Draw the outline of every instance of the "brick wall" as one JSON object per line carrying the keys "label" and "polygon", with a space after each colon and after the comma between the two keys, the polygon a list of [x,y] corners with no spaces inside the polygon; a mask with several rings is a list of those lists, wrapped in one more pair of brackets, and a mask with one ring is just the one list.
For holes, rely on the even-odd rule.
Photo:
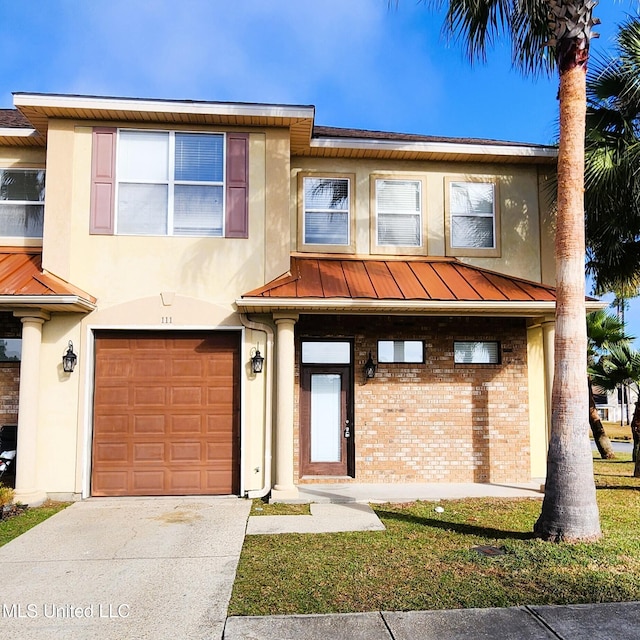
{"label": "brick wall", "polygon": [[[306,337],[335,337],[352,338],[354,342],[354,421],[356,460],[355,482],[521,482],[530,480],[530,464],[525,320],[514,319],[462,317],[458,318],[352,317],[302,316],[297,326],[297,359],[299,363],[300,340]],[[364,381],[363,368],[370,350],[377,362],[377,339],[425,340],[425,364],[378,364],[375,379]],[[501,349],[501,365],[454,365],[453,340],[499,340]],[[299,393],[296,393],[296,424],[298,424]],[[296,441],[296,469],[298,469],[298,447]],[[295,375],[299,384],[299,364]]]}
{"label": "brick wall", "polygon": [[[0,426],[7,424],[17,424],[18,416],[19,380],[20,362],[0,362]],[[0,339],[5,338],[21,338],[21,322],[10,313],[6,312],[0,312]]]}

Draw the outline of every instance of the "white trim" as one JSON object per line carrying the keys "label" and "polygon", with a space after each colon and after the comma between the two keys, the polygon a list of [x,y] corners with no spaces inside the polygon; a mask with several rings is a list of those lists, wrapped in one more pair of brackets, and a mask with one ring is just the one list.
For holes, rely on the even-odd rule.
{"label": "white trim", "polygon": [[15,107],[46,107],[62,109],[112,110],[126,112],[151,112],[174,114],[217,115],[289,118],[294,119],[313,119],[315,110],[313,106],[276,105],[256,103],[195,102],[187,101],[160,100],[66,95],[13,93]]}
{"label": "white trim", "polygon": [[[394,313],[439,314],[444,313],[456,315],[467,314],[483,315],[489,313],[500,315],[530,316],[546,313],[555,313],[555,301],[448,301],[426,300],[387,300],[333,299],[311,299],[258,297],[238,299],[235,303],[241,312],[263,311],[268,312],[283,310],[314,313],[339,312],[349,313],[364,312],[390,312]],[[608,303],[603,301],[587,301],[585,305],[588,312],[606,307]]]}
{"label": "white trim", "polygon": [[31,128],[20,128],[0,127],[0,137],[37,137],[39,134],[35,129]]}
{"label": "white trim", "polygon": [[326,149],[379,150],[423,153],[458,154],[476,155],[480,156],[489,155],[511,157],[556,159],[558,155],[557,149],[525,145],[495,145],[487,143],[439,142],[351,138],[324,138],[312,138],[310,144],[311,148]]}
{"label": "white trim", "polygon": [[21,307],[25,305],[31,306],[46,307],[54,305],[77,305],[84,309],[92,311],[96,309],[97,305],[78,295],[67,294],[61,295],[52,294],[34,295],[6,294],[8,295],[0,295],[0,305],[11,305],[15,307]]}

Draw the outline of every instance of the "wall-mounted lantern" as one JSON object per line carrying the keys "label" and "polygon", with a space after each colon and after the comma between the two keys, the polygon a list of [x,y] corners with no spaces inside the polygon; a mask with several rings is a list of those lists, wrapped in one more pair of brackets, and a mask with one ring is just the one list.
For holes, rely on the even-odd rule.
{"label": "wall-mounted lantern", "polygon": [[259,342],[258,347],[251,350],[251,362],[252,372],[255,374],[261,373],[263,370],[264,357],[261,354],[259,348]]}
{"label": "wall-mounted lantern", "polygon": [[372,359],[372,355],[370,350],[368,359],[365,364],[364,367],[365,378],[370,379],[374,378],[376,370],[376,365]]}
{"label": "wall-mounted lantern", "polygon": [[66,353],[63,355],[62,360],[63,370],[65,373],[69,373],[73,372],[77,362],[77,355],[73,351],[73,344],[70,339]]}

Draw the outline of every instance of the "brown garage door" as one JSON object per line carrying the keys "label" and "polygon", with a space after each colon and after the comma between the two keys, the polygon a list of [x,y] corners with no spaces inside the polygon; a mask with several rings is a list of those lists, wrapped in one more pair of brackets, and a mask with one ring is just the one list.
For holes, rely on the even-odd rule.
{"label": "brown garage door", "polygon": [[237,494],[239,489],[239,334],[224,332],[99,332],[96,336],[92,485],[93,496],[151,495]]}

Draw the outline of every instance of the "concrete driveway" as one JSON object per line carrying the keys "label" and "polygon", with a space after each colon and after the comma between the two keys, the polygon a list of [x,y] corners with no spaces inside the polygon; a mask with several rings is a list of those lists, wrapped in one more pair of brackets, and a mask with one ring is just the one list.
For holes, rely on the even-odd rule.
{"label": "concrete driveway", "polygon": [[227,609],[251,503],[237,498],[138,498],[94,499],[76,503],[0,549],[0,628],[4,637],[24,640],[91,639],[109,640],[126,638],[132,640],[147,638],[218,639],[222,637]]}

